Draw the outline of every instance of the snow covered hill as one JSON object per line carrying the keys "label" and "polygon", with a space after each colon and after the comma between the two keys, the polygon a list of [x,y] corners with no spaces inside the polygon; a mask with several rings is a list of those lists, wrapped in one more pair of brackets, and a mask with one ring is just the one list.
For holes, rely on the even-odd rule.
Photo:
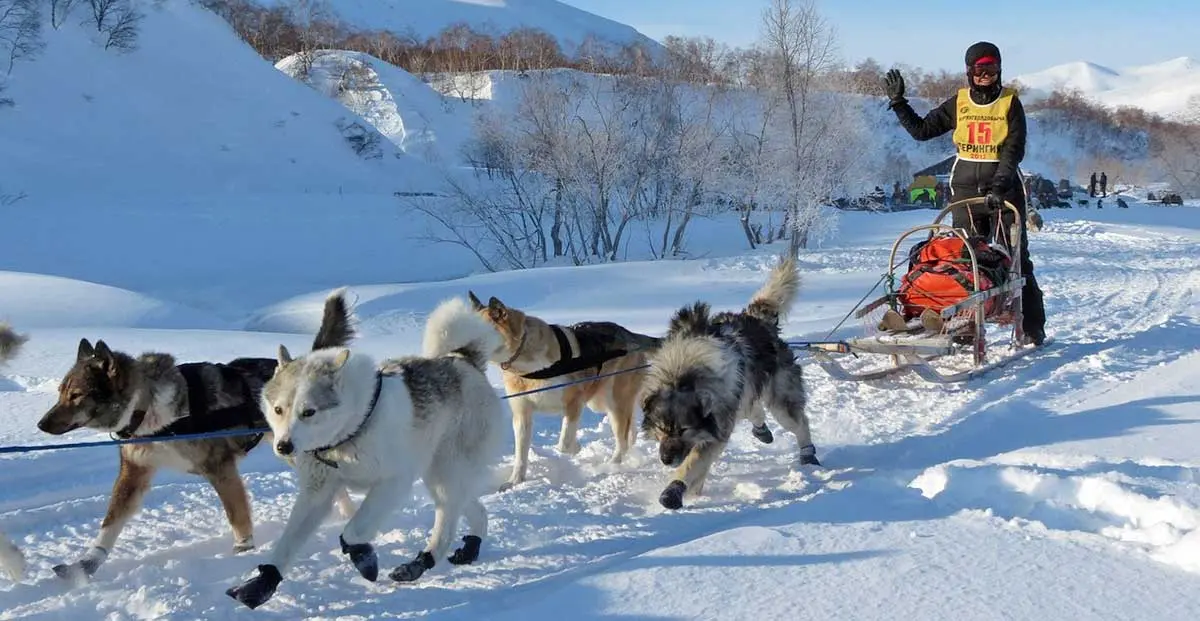
{"label": "snow covered hill", "polygon": [[1116,69],[1081,61],[1054,66],[1038,72],[1014,77],[1029,88],[1026,98],[1034,98],[1059,88],[1074,88],[1093,101],[1109,106],[1132,106],[1170,118],[1179,118],[1188,114],[1189,101],[1200,96],[1200,64],[1188,57],[1180,57],[1159,63]]}
{"label": "snow covered hill", "polygon": [[[1200,565],[1200,383],[1200,211],[1135,203],[1129,210],[1053,210],[1030,243],[1047,301],[1051,344],[1044,352],[960,387],[935,388],[910,377],[868,384],[838,384],[811,364],[806,371],[810,418],[825,468],[793,471],[790,437],[759,445],[742,424],[700,499],[680,512],[665,512],[655,501],[667,473],[643,438],[620,468],[605,463],[613,447],[606,421],[585,411],[577,456],[556,453],[558,419],[537,416],[529,480],[510,492],[483,498],[493,518],[480,562],[469,566],[438,565],[414,586],[364,582],[344,558],[336,540],[345,520],[331,517],[305,546],[274,600],[251,615],[223,593],[251,573],[275,544],[296,495],[294,473],[268,450],[259,447],[241,466],[252,497],[258,550],[234,556],[224,515],[209,484],[193,476],[163,472],[91,584],[64,586],[49,568],[82,552],[98,528],[118,462],[111,447],[0,455],[0,527],[25,551],[30,573],[19,583],[0,578],[0,619],[401,618],[551,620],[570,610],[572,619],[746,620],[803,616],[863,619],[1145,619],[1189,621],[1200,616]],[[101,338],[123,351],[168,350],[183,360],[224,360],[243,355],[272,355],[279,344],[305,349],[326,287],[258,304],[262,287],[303,289],[303,272],[229,271],[230,293],[189,317],[178,309],[147,323],[146,308],[168,306],[141,291],[123,292],[29,274],[0,276],[0,315],[31,335],[24,353],[0,372],[0,447],[105,439],[83,430],[57,439],[41,434],[33,424],[52,402],[80,337]],[[695,260],[527,270],[427,283],[348,279],[361,318],[358,348],[382,357],[416,350],[422,321],[437,300],[471,291],[499,297],[552,321],[613,320],[645,333],[660,334],[672,310],[699,297],[722,309],[740,307],[762,280],[778,249]],[[930,218],[928,211],[897,214],[846,213],[841,233],[824,248],[800,256],[806,284],[783,331],[791,338],[824,337],[876,280],[896,234]],[[376,539],[382,567],[389,569],[414,554],[432,523],[432,505],[422,485]],[[253,318],[216,327],[209,315],[240,316]],[[137,247],[120,245],[109,251],[135,261]],[[838,335],[863,330],[852,320]],[[493,473],[498,485],[508,462]],[[231,216],[227,236],[241,223]]]}
{"label": "snow covered hill", "polygon": [[[81,22],[90,9],[78,2],[59,29],[44,28],[45,50],[35,60],[16,63],[5,94],[16,102],[13,108],[0,108],[0,182],[9,192],[22,191],[34,197],[71,195],[78,201],[115,196],[127,197],[275,193],[384,192],[421,185],[423,162],[403,155],[361,119],[278,72],[235,36],[221,19],[188,0],[137,1],[145,17],[139,26],[136,50],[104,49],[95,27]],[[357,145],[374,140],[374,147],[355,152]]]}
{"label": "snow covered hill", "polygon": [[[629,44],[638,44],[653,52],[660,51],[661,45],[632,27],[591,13],[556,0],[322,0],[334,15],[347,26],[367,31],[386,30],[401,36],[412,35],[421,40],[436,36],[449,26],[465,24],[478,32],[499,36],[516,29],[527,28],[542,30],[555,38],[566,55],[573,55],[584,42],[591,39],[613,51]],[[293,3],[295,0],[256,0],[266,7]]]}

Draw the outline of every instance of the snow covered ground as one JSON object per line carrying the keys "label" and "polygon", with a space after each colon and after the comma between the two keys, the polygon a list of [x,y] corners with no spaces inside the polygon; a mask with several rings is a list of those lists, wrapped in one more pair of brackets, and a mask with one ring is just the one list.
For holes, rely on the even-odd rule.
{"label": "snow covered ground", "polygon": [[[556,455],[557,419],[538,417],[529,480],[510,492],[484,498],[494,521],[479,564],[454,569],[442,563],[415,586],[362,581],[337,549],[341,520],[332,517],[305,547],[274,600],[254,613],[238,607],[223,592],[249,575],[280,533],[295,495],[293,473],[263,447],[242,466],[253,500],[259,550],[232,556],[228,526],[210,486],[189,475],[164,473],[92,584],[69,589],[49,569],[82,553],[99,526],[116,468],[115,449],[93,448],[0,455],[0,527],[26,551],[31,571],[21,583],[0,580],[0,618],[45,619],[360,619],[426,617],[438,619],[689,619],[832,618],[845,619],[1196,619],[1200,611],[1200,464],[1200,209],[1135,204],[1129,209],[1043,211],[1047,228],[1030,239],[1055,341],[1045,352],[966,385],[939,389],[909,377],[870,385],[836,384],[814,366],[807,371],[812,423],[824,469],[793,473],[789,438],[761,446],[741,427],[702,498],[680,512],[666,513],[655,500],[667,476],[648,441],[639,441],[628,464],[615,468],[605,463],[612,447],[608,425],[595,414],[584,414],[580,455]],[[657,335],[673,308],[700,297],[726,309],[740,306],[763,279],[776,247],[760,253],[717,252],[705,259],[530,270],[403,284],[384,278],[370,253],[343,255],[336,269],[314,262],[323,279],[340,276],[344,283],[315,282],[296,265],[271,271],[199,268],[183,285],[171,270],[122,275],[118,257],[138,267],[136,246],[109,247],[108,278],[84,264],[92,248],[63,249],[60,267],[43,255],[38,273],[0,272],[0,317],[32,336],[22,356],[0,371],[0,446],[103,439],[83,430],[59,439],[38,433],[34,423],[50,404],[81,336],[127,351],[164,350],[184,361],[273,354],[278,343],[305,350],[328,287],[350,284],[362,319],[361,347],[380,357],[415,351],[424,314],[440,299],[474,290],[559,322],[606,318]],[[806,285],[784,332],[791,338],[823,337],[877,279],[897,233],[932,216],[932,211],[893,214],[846,213],[834,241],[801,256]],[[431,503],[419,485],[412,504],[399,511],[377,543],[386,568],[410,558],[421,547],[432,519]],[[188,295],[187,287],[223,291],[221,296]],[[184,266],[191,250],[185,247],[170,265]],[[262,253],[281,251],[262,237]]]}

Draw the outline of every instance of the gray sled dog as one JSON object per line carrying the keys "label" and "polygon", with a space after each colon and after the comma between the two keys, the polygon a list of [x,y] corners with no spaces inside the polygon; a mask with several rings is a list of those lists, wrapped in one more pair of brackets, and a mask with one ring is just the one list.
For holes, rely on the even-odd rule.
{"label": "gray sled dog", "polygon": [[515,445],[514,464],[509,479],[500,487],[503,492],[526,480],[535,410],[563,415],[557,450],[565,455],[579,452],[578,425],[585,404],[595,412],[607,415],[615,440],[615,449],[610,461],[620,464],[636,438],[635,411],[645,376],[644,366],[649,352],[659,345],[660,339],[633,332],[613,322],[585,322],[569,326],[560,326],[508,306],[493,296],[485,306],[473,292],[468,293],[473,307],[500,335],[503,344],[490,357],[500,367],[507,394],[513,394],[602,375],[600,379],[510,399]]}
{"label": "gray sled dog", "polygon": [[282,536],[276,541],[269,563],[258,565],[255,577],[227,590],[227,594],[252,609],[270,600],[294,559],[329,510],[333,490],[342,484],[366,490],[366,497],[340,534],[341,548],[364,579],[376,581],[379,563],[371,542],[401,502],[408,498],[416,478],[422,478],[435,504],[435,520],[427,545],[414,559],[391,570],[393,581],[414,582],[448,553],[460,516],[467,519],[468,535],[448,559],[451,564],[470,564],[478,558],[488,525],[487,511],[479,499],[490,485],[491,469],[499,463],[503,448],[503,404],[485,375],[489,355],[501,345],[499,335],[462,299],[448,299],[428,316],[423,341],[423,355],[386,360],[379,365],[368,355],[341,347],[318,349],[293,361],[285,347],[280,347],[278,369],[264,389],[263,398],[278,455],[294,458],[298,476],[298,495]]}
{"label": "gray sled dog", "polygon": [[801,370],[788,346],[780,337],[780,321],[789,311],[801,283],[795,261],[789,258],[780,263],[743,311],[712,314],[709,305],[700,301],[678,310],[672,319],[662,345],[652,356],[643,402],[643,431],[658,442],[660,459],[665,465],[676,468],[671,481],[660,495],[660,502],[666,509],[681,509],[685,493],[700,494],[710,469],[725,448],[739,419],[749,419],[754,425],[754,435],[764,442],[772,441],[764,421],[764,404],[779,424],[795,436],[799,444],[799,464],[819,466],[805,410],[806,397]]}
{"label": "gray sled dog", "polygon": [[[222,430],[267,429],[266,419],[259,407],[260,392],[275,370],[276,360],[269,358],[238,358],[227,363],[197,362],[177,364],[173,355],[148,351],[136,358],[110,348],[102,339],[93,346],[87,339],[80,340],[76,360],[59,385],[58,399],[37,424],[40,431],[57,436],[82,427],[108,432],[120,438],[154,438]],[[129,520],[138,513],[156,472],[163,467],[202,476],[214,487],[234,534],[234,554],[254,549],[252,510],[237,464],[268,434],[261,433],[217,438],[124,444],[119,447],[120,467],[103,521],[91,548],[76,563],[55,565],[54,572],[63,579],[77,581],[91,577],[106,559]],[[344,513],[352,511],[349,497],[343,488],[338,502]]]}
{"label": "gray sled dog", "polygon": [[[14,581],[20,580],[24,577],[26,569],[26,561],[22,552],[4,533],[0,531],[0,567]],[[0,323],[0,365],[7,363],[18,355],[22,346],[28,339],[27,335],[18,334],[6,323]]]}

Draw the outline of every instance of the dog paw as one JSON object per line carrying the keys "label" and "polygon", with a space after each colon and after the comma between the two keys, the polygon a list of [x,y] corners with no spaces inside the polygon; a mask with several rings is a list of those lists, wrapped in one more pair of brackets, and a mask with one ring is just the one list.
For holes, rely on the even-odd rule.
{"label": "dog paw", "polygon": [[502,493],[507,492],[511,490],[516,486],[524,481],[523,479],[510,478],[509,480],[505,482],[499,487],[498,491]]}
{"label": "dog paw", "polygon": [[76,583],[84,581],[94,575],[100,566],[106,560],[108,553],[106,549],[94,546],[76,562],[71,564],[59,564],[52,568],[56,575],[65,580]]}
{"label": "dog paw", "polygon": [[558,444],[556,447],[557,452],[566,456],[573,456],[577,454],[581,451],[581,446],[577,441],[565,444]]}
{"label": "dog paw", "polygon": [[799,458],[799,464],[803,466],[823,466],[815,455],[801,455]]}
{"label": "dog paw", "polygon": [[764,444],[771,444],[774,439],[773,434],[768,426],[764,423],[762,424],[753,426],[751,431],[754,438],[755,438]]}
{"label": "dog paw", "polygon": [[470,564],[479,558],[482,540],[477,535],[468,535],[463,537],[464,546],[455,550],[448,560],[452,564],[459,565]]}
{"label": "dog paw", "polygon": [[683,481],[675,480],[670,483],[663,491],[660,495],[659,500],[660,504],[665,508],[671,510],[680,510],[683,506],[683,497],[687,489],[686,485]]}
{"label": "dog paw", "polygon": [[258,575],[248,580],[236,587],[232,587],[226,591],[227,595],[251,609],[254,609],[266,602],[272,597],[282,580],[279,570],[273,565],[258,565]]}
{"label": "dog paw", "polygon": [[374,582],[377,580],[379,569],[377,556],[372,545],[368,543],[354,544],[347,544],[343,538],[339,537],[342,553],[349,555],[351,561],[362,577],[369,581]]}
{"label": "dog paw", "polygon": [[85,584],[89,581],[90,575],[85,571],[79,562],[68,564],[59,564],[52,567],[52,569],[59,578],[75,586],[81,586]]}
{"label": "dog paw", "polygon": [[420,578],[426,571],[434,566],[435,562],[432,553],[425,551],[419,554],[415,559],[397,567],[389,573],[389,577],[396,582],[413,582]]}
{"label": "dog paw", "polygon": [[233,554],[239,554],[253,550],[257,547],[256,546],[252,539],[244,542],[236,543],[233,547]]}

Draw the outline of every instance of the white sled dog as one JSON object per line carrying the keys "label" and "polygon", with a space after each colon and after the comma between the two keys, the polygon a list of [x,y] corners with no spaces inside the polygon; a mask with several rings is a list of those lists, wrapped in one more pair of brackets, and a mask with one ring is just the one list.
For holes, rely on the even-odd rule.
{"label": "white sled dog", "polygon": [[[26,568],[26,561],[22,552],[4,533],[0,531],[0,568],[15,581],[23,579]],[[28,337],[17,333],[7,323],[0,323],[0,366],[17,356],[22,345],[26,342]]]}
{"label": "white sled dog", "polygon": [[479,497],[491,490],[492,469],[499,465],[505,436],[503,403],[484,374],[490,357],[501,345],[500,336],[464,299],[443,301],[427,319],[421,355],[376,362],[366,354],[339,347],[319,349],[294,360],[281,345],[276,373],[263,389],[264,410],[274,435],[276,454],[294,460],[299,480],[298,496],[283,533],[276,542],[269,563],[258,565],[258,575],[225,592],[253,610],[270,599],[302,546],[328,514],[335,489],[344,486],[365,490],[367,495],[340,535],[341,548],[364,579],[376,581],[379,562],[371,542],[400,503],[409,497],[416,478],[422,478],[435,504],[435,518],[428,544],[413,560],[398,566],[389,575],[394,581],[414,582],[448,552],[460,517],[465,516],[469,529],[463,545],[447,559],[453,564],[469,564],[478,558],[489,520]]}

